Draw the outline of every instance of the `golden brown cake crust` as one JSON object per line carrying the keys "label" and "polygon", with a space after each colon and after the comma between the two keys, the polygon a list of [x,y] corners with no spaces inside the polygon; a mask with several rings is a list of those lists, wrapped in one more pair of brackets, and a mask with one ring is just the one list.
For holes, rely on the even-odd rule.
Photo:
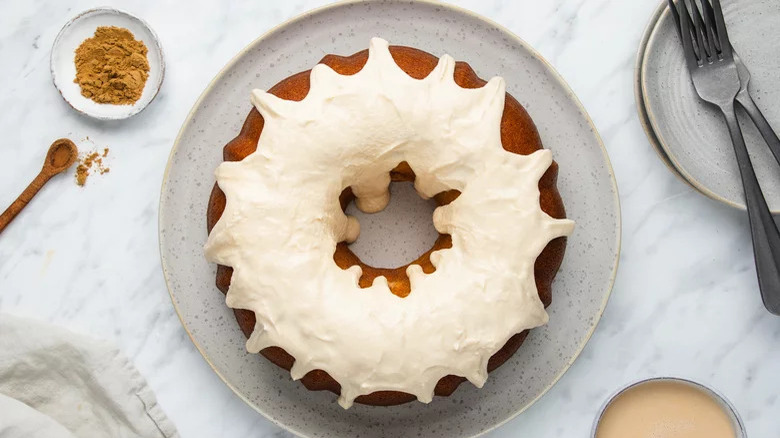
{"label": "golden brown cake crust", "polygon": [[[501,125],[501,138],[504,149],[510,152],[526,155],[542,148],[540,137],[532,120],[520,103],[507,93]],[[375,277],[382,275],[386,277],[392,293],[404,298],[410,291],[409,280],[405,273],[407,265],[392,269],[375,268],[364,264],[343,242],[338,244],[334,257],[335,263],[344,269],[356,264],[361,266],[363,274],[359,281],[360,287],[369,287]],[[537,259],[535,265],[535,278],[540,298],[546,307],[551,303],[551,284],[561,264],[566,244],[566,238],[557,238],[549,243]],[[255,151],[264,125],[263,117],[253,107],[246,119],[239,135],[223,148],[224,161],[239,161]],[[390,51],[397,64],[410,76],[421,79],[428,75],[438,63],[438,58],[426,52],[409,47],[391,46]],[[539,183],[541,209],[552,217],[560,219],[565,218],[565,210],[556,185],[558,168],[554,161]],[[303,99],[309,91],[309,70],[288,77],[271,88],[268,92],[284,99],[298,101]],[[327,65],[340,74],[349,75],[357,73],[368,60],[368,51],[364,50],[349,56],[326,55],[320,62]],[[356,402],[369,405],[386,406],[409,402],[416,398],[411,394],[394,391],[381,391],[357,397]],[[300,379],[308,390],[327,390],[340,394],[340,385],[325,371],[313,370]],[[529,334],[527,330],[514,336],[489,360],[488,370],[492,371],[511,357]],[[216,183],[210,197],[207,214],[207,228],[209,233],[225,209],[225,196]],[[485,84],[465,62],[456,62],[455,82],[463,88],[478,88]],[[280,347],[269,347],[259,352],[273,363],[287,370],[292,367],[295,359]],[[451,247],[450,235],[440,235],[432,248],[410,264],[420,264],[426,274],[435,271],[429,257],[434,250]],[[435,388],[435,395],[449,396],[466,378],[450,375],[440,379]],[[236,319],[244,334],[249,337],[255,326],[255,315],[251,311],[234,309]],[[220,265],[217,270],[216,285],[223,293],[227,293],[232,274],[232,268]],[[392,181],[414,181],[414,174],[406,163],[401,163],[391,173]],[[435,199],[439,205],[447,204],[459,196],[457,190],[438,194]],[[343,209],[355,198],[348,187],[339,198]]]}

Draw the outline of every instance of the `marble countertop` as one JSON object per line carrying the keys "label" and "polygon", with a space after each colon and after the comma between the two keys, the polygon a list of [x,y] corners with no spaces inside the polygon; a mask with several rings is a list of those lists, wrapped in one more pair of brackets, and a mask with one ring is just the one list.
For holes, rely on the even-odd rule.
{"label": "marble countertop", "polygon": [[[140,115],[122,122],[98,122],[79,116],[64,103],[50,81],[49,50],[58,31],[68,18],[95,5],[92,1],[4,0],[0,5],[0,133],[0,207],[10,203],[38,171],[50,142],[67,135],[83,149],[108,147],[110,173],[93,177],[83,189],[74,183],[72,174],[54,179],[0,237],[0,311],[43,319],[114,341],[135,361],[183,437],[286,437],[290,436],[250,408],[228,389],[197,352],[174,312],[161,273],[157,234],[157,213],[160,187],[169,151],[185,116],[207,83],[235,53],[263,32],[290,17],[327,2],[320,0],[274,1],[103,1],[142,16],[157,32],[167,53],[166,79],[158,99]],[[736,405],[751,437],[778,436],[780,404],[780,319],[764,311],[758,292],[746,215],[703,197],[672,175],[655,155],[637,119],[632,88],[634,61],[641,34],[659,0],[567,0],[543,1],[462,0],[454,2],[499,22],[536,47],[563,75],[588,109],[606,144],[618,180],[623,217],[623,249],[615,289],[600,325],[581,356],[555,387],[529,410],[488,436],[586,437],[596,413],[607,396],[622,385],[644,377],[667,375],[688,377],[713,385]]]}

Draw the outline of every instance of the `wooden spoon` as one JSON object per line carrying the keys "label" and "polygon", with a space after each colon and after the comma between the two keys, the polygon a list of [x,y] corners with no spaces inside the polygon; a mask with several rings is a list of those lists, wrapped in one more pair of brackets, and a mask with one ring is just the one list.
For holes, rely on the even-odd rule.
{"label": "wooden spoon", "polygon": [[49,149],[41,171],[22,193],[0,216],[0,232],[2,232],[8,225],[21,211],[47,182],[54,176],[68,169],[76,160],[78,156],[78,151],[76,146],[71,140],[63,138],[53,142]]}

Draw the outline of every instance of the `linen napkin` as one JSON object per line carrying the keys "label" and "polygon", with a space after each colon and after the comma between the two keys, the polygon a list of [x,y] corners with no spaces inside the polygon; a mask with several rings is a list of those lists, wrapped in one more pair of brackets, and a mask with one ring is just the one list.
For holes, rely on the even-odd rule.
{"label": "linen napkin", "polygon": [[178,437],[178,433],[157,403],[154,394],[132,363],[112,344],[76,334],[56,326],[0,313],[0,438],[34,437],[59,438],[125,437],[162,438]]}

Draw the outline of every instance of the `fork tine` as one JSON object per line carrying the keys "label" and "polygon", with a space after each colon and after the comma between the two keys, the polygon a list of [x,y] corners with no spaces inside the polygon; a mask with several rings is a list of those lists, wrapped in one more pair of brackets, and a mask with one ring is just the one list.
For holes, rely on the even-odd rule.
{"label": "fork tine", "polygon": [[678,35],[681,39],[680,26],[680,16],[676,6],[674,2],[674,0],[667,0],[667,2],[672,13],[675,24],[676,24],[675,29],[678,33]]}
{"label": "fork tine", "polygon": [[721,49],[716,27],[713,9],[708,0],[700,0],[702,5],[702,13],[704,17],[705,25],[708,31],[709,46],[711,50],[710,53],[713,59],[717,59],[717,54]]}
{"label": "fork tine", "polygon": [[702,24],[702,31],[705,42],[705,48],[710,62],[718,61],[718,54],[714,42],[716,38],[716,30],[714,26],[710,21],[710,18],[706,11],[710,7],[708,0],[699,0],[701,4],[701,11],[696,5],[696,0],[691,0],[694,4],[694,9],[696,20],[697,22]]}
{"label": "fork tine", "polygon": [[714,15],[717,27],[717,32],[720,43],[721,52],[724,59],[731,60],[733,57],[732,47],[728,35],[722,10],[720,0],[712,0],[712,4],[714,12]]}
{"label": "fork tine", "polygon": [[[681,24],[681,18],[678,9],[673,0],[667,0],[670,9],[673,16],[674,21],[675,25],[675,29],[681,41],[682,41],[681,30],[680,28]],[[686,13],[686,18],[688,21],[689,27],[692,27],[692,23],[691,23],[689,18]],[[697,47],[694,45],[694,51],[698,53]]]}
{"label": "fork tine", "polygon": [[[696,0],[689,0],[691,10],[689,14],[693,16],[694,24],[694,33],[699,51],[699,58],[705,63],[709,61],[707,52],[706,29],[703,22],[696,3]],[[683,0],[683,4],[688,2]]]}
{"label": "fork tine", "polygon": [[681,10],[677,10],[680,12],[680,30],[684,54],[690,71],[695,71],[699,66],[699,61],[694,50],[691,30],[690,15],[689,17],[685,0],[680,1]]}

